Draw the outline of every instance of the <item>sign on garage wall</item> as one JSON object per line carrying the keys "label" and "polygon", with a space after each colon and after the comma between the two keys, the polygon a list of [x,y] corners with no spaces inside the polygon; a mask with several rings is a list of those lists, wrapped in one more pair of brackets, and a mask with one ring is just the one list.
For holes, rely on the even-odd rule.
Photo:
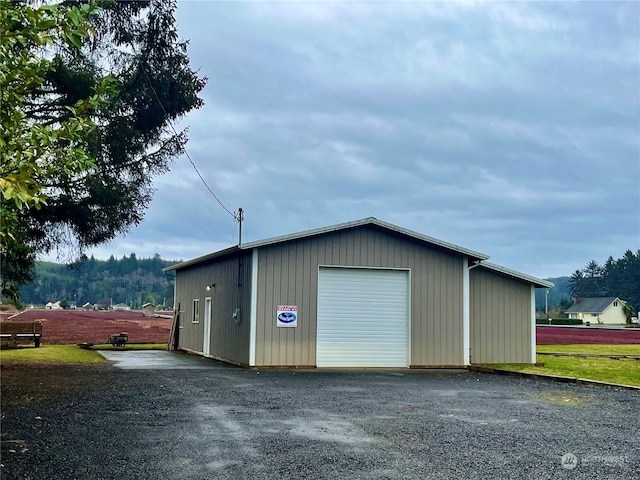
{"label": "sign on garage wall", "polygon": [[293,305],[277,305],[277,327],[297,327],[297,306]]}

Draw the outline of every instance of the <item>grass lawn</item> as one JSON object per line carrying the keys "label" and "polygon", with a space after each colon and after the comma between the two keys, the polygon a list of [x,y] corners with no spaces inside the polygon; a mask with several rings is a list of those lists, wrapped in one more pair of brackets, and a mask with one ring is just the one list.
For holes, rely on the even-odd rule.
{"label": "grass lawn", "polygon": [[592,354],[634,355],[640,355],[640,344],[576,344],[574,345],[541,345],[537,346],[537,352],[571,353]]}
{"label": "grass lawn", "polygon": [[[625,359],[615,360],[607,358],[556,357],[547,355],[538,355],[536,360],[545,366],[536,366],[517,364],[501,364],[491,365],[492,368],[527,373],[560,376],[593,380],[635,386],[640,386],[640,360]],[[538,346],[538,351],[542,352],[631,355],[640,355],[640,345],[549,345],[547,346]]]}
{"label": "grass lawn", "polygon": [[97,352],[80,348],[76,345],[43,345],[39,348],[33,347],[25,347],[14,349],[6,349],[0,350],[0,363],[4,364],[11,363],[36,362],[49,363],[107,363],[106,359]]}
{"label": "grass lawn", "polygon": [[26,346],[15,349],[8,349],[0,350],[0,363],[5,364],[23,362],[64,363],[105,363],[108,361],[94,349],[98,348],[105,350],[164,350],[168,346],[165,344],[129,344],[123,348],[115,348],[108,344],[97,345],[91,350],[81,348],[76,345],[43,345],[38,348],[31,346]]}

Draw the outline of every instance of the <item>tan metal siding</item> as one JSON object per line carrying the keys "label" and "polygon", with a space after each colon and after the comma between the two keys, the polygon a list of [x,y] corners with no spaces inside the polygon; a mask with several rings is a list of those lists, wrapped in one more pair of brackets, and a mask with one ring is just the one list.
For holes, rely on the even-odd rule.
{"label": "tan metal siding", "polygon": [[471,344],[470,359],[471,363],[530,363],[532,358],[531,343],[531,285],[478,267],[470,270],[470,328]]}
{"label": "tan metal siding", "polygon": [[[318,266],[322,265],[380,267],[409,269],[411,273],[411,366],[458,366],[463,364],[462,340],[462,292],[463,274],[461,257],[370,227],[352,229],[260,248],[258,258],[258,302],[256,312],[256,365],[311,366],[316,364],[317,300]],[[283,304],[298,305],[298,328],[277,328],[275,319],[276,307]]]}
{"label": "tan metal siding", "polygon": [[[249,365],[249,320],[251,293],[251,253],[244,253],[237,256],[205,263],[176,272],[176,304],[180,303],[181,314],[179,347],[197,352],[203,352],[204,302],[205,297],[212,297],[212,313],[210,355],[230,362]],[[192,323],[192,300],[196,298],[200,299],[200,323],[196,324]],[[240,307],[240,323],[234,322],[232,315],[236,307]],[[206,291],[205,286],[213,283],[217,285],[210,291]]]}

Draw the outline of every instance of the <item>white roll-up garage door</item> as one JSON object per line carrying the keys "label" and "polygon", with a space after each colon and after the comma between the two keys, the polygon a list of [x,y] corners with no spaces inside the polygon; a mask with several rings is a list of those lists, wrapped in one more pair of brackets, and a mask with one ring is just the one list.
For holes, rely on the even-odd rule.
{"label": "white roll-up garage door", "polygon": [[408,271],[399,270],[321,267],[319,271],[317,333],[317,367],[408,367]]}

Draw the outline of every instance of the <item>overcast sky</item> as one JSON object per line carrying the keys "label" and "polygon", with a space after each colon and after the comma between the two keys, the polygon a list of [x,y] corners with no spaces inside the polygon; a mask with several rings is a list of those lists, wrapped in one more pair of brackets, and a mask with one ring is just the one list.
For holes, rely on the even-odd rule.
{"label": "overcast sky", "polygon": [[[490,255],[492,262],[539,277],[567,276],[593,259],[603,263],[609,255],[618,258],[628,249],[640,249],[640,1],[546,2],[253,2],[179,1],[177,15],[180,37],[190,40],[191,65],[210,79],[202,95],[207,104],[176,127],[189,127],[188,152],[210,187],[230,211],[244,208],[243,242],[372,216],[427,235]],[[238,225],[206,189],[186,157],[180,157],[169,173],[156,180],[157,193],[144,222],[128,235],[91,251],[98,259],[135,253],[140,258],[159,253],[164,259],[189,259],[237,244]]]}

